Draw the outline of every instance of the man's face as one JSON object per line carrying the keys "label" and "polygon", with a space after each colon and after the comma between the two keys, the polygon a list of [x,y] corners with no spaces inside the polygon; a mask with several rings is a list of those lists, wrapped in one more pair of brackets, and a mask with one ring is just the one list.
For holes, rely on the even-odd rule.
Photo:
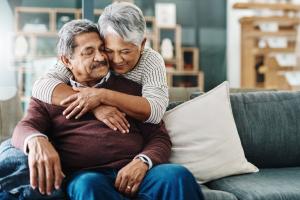
{"label": "man's face", "polygon": [[75,46],[73,54],[69,60],[68,67],[72,72],[76,81],[86,85],[96,84],[98,81],[108,73],[108,68],[109,68],[106,55],[102,51],[103,47],[103,43],[100,38],[98,34],[94,32],[89,33],[83,33],[75,37],[75,42],[76,46]]}
{"label": "man's face", "polygon": [[137,46],[129,42],[124,41],[121,37],[115,34],[110,34],[105,37],[105,51],[108,57],[110,66],[114,71],[120,74],[123,74],[128,72],[132,70],[136,65],[139,59],[144,47],[144,42],[139,46]]}

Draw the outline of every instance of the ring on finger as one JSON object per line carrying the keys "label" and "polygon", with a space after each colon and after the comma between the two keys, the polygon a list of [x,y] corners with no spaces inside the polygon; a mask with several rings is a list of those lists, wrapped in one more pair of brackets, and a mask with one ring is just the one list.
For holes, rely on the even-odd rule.
{"label": "ring on finger", "polygon": [[77,109],[81,109],[81,105],[77,105],[76,107]]}
{"label": "ring on finger", "polygon": [[129,190],[131,190],[131,186],[128,185],[127,188]]}

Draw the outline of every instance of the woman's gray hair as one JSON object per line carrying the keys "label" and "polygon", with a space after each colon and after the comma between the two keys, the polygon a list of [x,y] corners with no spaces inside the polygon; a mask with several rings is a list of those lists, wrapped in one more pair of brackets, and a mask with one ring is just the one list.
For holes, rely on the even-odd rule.
{"label": "woman's gray hair", "polygon": [[75,40],[75,36],[84,33],[97,32],[95,33],[99,34],[99,30],[98,29],[97,24],[85,19],[81,19],[79,20],[73,20],[63,25],[58,34],[57,52],[59,56],[65,56],[69,58],[73,55],[74,49],[76,47]]}
{"label": "woman's gray hair", "polygon": [[137,46],[141,44],[145,36],[146,28],[146,24],[145,19],[141,10],[135,5],[131,3],[125,2],[116,2],[111,4],[105,8],[98,21],[98,26],[102,28],[100,30],[100,34],[104,39],[107,34],[117,34],[127,42],[133,43]]}

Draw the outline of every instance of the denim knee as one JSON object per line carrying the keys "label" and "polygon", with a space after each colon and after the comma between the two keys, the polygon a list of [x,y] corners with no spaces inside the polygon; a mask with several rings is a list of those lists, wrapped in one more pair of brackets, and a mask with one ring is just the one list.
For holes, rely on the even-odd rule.
{"label": "denim knee", "polygon": [[155,199],[174,200],[172,199],[181,200],[191,200],[189,199],[198,200],[202,200],[203,198],[200,188],[191,172],[183,166],[175,164],[162,164],[156,166],[149,170],[141,185],[139,195],[140,199]]}
{"label": "denim knee", "polygon": [[181,179],[188,180],[189,178],[192,182],[194,179],[194,178],[190,171],[188,169],[181,165],[175,164],[161,164],[163,165],[159,165],[154,168],[153,167],[153,171],[155,168],[155,174],[158,173],[157,176],[159,179],[164,181],[165,182],[169,182],[174,183],[174,181],[177,181]]}
{"label": "denim knee", "polygon": [[[92,172],[83,172],[85,173],[80,173],[74,176],[69,182],[67,186],[67,192],[69,196],[77,196],[81,194],[79,193],[85,193],[90,192],[97,188],[98,191],[105,188],[106,183],[104,175],[97,174]],[[103,181],[100,180],[103,179]]]}

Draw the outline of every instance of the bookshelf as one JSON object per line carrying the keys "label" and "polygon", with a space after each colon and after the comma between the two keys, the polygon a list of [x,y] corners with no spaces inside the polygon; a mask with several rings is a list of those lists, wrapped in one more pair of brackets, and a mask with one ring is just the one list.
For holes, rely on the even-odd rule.
{"label": "bookshelf", "polygon": [[297,14],[300,10],[300,6],[290,3],[255,3],[251,2],[247,3],[236,3],[232,8],[239,9],[282,11],[280,14],[276,13],[266,16],[251,16],[240,18],[241,36],[241,86],[247,88],[255,88],[259,87],[266,88],[273,88],[278,89],[283,77],[280,75],[284,70],[288,71],[291,69],[296,70],[295,66],[286,67],[284,66],[279,66],[272,57],[275,53],[279,54],[294,53],[296,47],[297,29],[300,19]]}

